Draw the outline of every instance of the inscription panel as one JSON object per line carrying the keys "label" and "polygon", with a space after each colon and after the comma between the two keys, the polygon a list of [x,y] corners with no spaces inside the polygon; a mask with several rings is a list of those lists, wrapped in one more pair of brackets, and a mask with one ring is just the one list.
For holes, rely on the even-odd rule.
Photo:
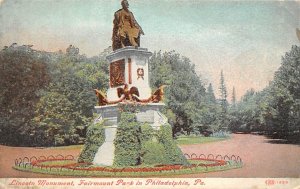
{"label": "inscription panel", "polygon": [[154,112],[151,110],[149,110],[145,112],[140,112],[136,114],[137,120],[138,122],[142,122],[153,123],[154,121]]}

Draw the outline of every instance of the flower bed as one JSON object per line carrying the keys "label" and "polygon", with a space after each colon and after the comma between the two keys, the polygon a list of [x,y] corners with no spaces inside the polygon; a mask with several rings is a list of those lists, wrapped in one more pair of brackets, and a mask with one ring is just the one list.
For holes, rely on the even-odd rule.
{"label": "flower bed", "polygon": [[25,171],[41,173],[50,174],[64,175],[81,176],[151,176],[155,175],[157,176],[162,175],[187,174],[205,172],[218,171],[231,169],[238,168],[242,166],[242,162],[234,160],[214,159],[195,157],[189,159],[190,165],[167,165],[145,166],[119,167],[113,167],[97,166],[90,163],[79,163],[73,158],[66,159],[61,157],[54,159],[52,155],[51,158],[36,158],[30,162],[24,160],[25,158],[17,160],[16,161],[14,168],[18,170]]}

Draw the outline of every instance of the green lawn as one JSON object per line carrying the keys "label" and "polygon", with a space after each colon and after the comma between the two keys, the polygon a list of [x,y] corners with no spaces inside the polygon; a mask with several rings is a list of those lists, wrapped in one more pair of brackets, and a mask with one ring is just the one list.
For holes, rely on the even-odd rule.
{"label": "green lawn", "polygon": [[199,144],[213,142],[221,141],[223,140],[230,139],[230,137],[210,137],[194,136],[181,136],[177,138],[176,141],[178,145],[182,145]]}
{"label": "green lawn", "polygon": [[51,148],[62,150],[73,150],[80,149],[80,151],[83,147],[83,145],[72,145],[68,146],[63,146],[53,147],[48,147]]}

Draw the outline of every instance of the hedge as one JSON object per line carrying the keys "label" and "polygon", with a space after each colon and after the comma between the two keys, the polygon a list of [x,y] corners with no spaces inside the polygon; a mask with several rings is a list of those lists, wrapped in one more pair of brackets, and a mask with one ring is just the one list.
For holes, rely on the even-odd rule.
{"label": "hedge", "polygon": [[164,147],[165,152],[166,156],[166,164],[180,164],[187,165],[189,164],[187,160],[183,154],[180,148],[177,146],[172,137],[172,127],[168,124],[166,124],[161,126],[159,131],[158,132],[158,140]]}
{"label": "hedge", "polygon": [[116,166],[134,166],[140,164],[140,160],[141,144],[140,138],[141,132],[141,128],[139,124],[136,120],[135,114],[130,112],[123,112],[121,115],[120,121],[118,125],[117,130],[116,137],[114,141],[115,149],[115,156],[113,165]]}
{"label": "hedge", "polygon": [[114,166],[121,166],[119,167],[142,165],[140,164],[147,165],[172,164],[180,164],[187,165],[188,163],[181,151],[173,140],[172,135],[172,130],[170,124],[162,125],[159,131],[153,129],[149,124],[145,123],[141,123],[137,122],[136,118],[134,113],[130,112],[123,112],[118,126],[117,131],[116,137],[114,141],[115,147],[115,151]]}
{"label": "hedge", "polygon": [[86,137],[86,141],[78,159],[78,162],[88,162],[92,163],[96,153],[101,145],[104,143],[105,139],[105,132],[103,123],[104,121],[97,123],[93,123],[88,127]]}

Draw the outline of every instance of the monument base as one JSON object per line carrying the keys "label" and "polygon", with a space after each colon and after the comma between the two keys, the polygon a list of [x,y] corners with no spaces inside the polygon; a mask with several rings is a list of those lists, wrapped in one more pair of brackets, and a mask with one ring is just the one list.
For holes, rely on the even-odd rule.
{"label": "monument base", "polygon": [[166,105],[163,103],[151,103],[143,104],[122,102],[122,103],[112,105],[102,106],[95,106],[95,110],[98,115],[99,115],[97,119],[95,121],[96,123],[101,121],[104,120],[104,125],[107,126],[117,126],[120,119],[120,117],[122,106],[127,105],[134,106],[137,112],[136,115],[137,121],[140,122],[148,123],[155,129],[159,129],[159,126],[167,123],[168,122],[167,117],[163,115],[160,111]]}
{"label": "monument base", "polygon": [[113,164],[114,152],[115,148],[113,143],[115,138],[119,120],[122,112],[122,108],[127,105],[134,107],[137,113],[135,113],[138,122],[147,123],[152,126],[152,129],[159,130],[161,125],[168,123],[167,117],[160,112],[165,105],[164,103],[151,103],[145,104],[127,103],[125,102],[117,104],[104,106],[95,106],[95,111],[99,116],[95,121],[96,123],[104,120],[105,130],[105,141],[99,148],[93,160],[93,164],[97,165],[112,166]]}

